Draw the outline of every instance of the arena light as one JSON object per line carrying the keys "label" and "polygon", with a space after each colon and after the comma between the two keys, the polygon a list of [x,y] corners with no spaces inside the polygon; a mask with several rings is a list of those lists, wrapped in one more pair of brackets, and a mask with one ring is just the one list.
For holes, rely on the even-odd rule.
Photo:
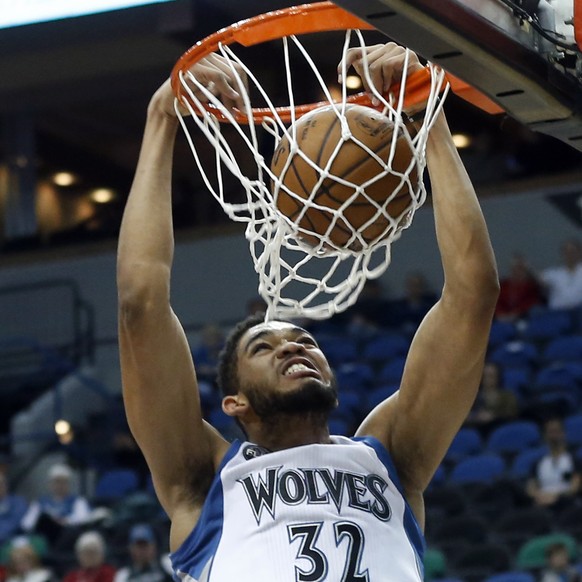
{"label": "arena light", "polygon": [[78,177],[74,174],[70,172],[63,171],[55,173],[52,177],[52,181],[55,185],[63,187],[67,187],[72,185],[78,182]]}
{"label": "arena light", "polygon": [[349,89],[355,90],[361,88],[362,86],[362,82],[360,77],[356,75],[348,75],[346,78],[346,87]]}
{"label": "arena light", "polygon": [[5,28],[80,16],[156,3],[168,2],[174,0],[85,0],[81,1],[67,0],[0,0],[0,28]]}
{"label": "arena light", "polygon": [[115,191],[109,188],[97,188],[90,193],[90,197],[93,202],[100,204],[105,204],[113,201],[116,197]]}
{"label": "arena light", "polygon": [[75,434],[72,427],[68,421],[62,419],[55,422],[55,432],[57,435],[58,441],[63,445],[67,445],[72,443],[75,437]]}
{"label": "arena light", "polygon": [[455,147],[458,149],[465,149],[471,146],[472,141],[471,137],[466,134],[456,133],[452,136]]}
{"label": "arena light", "polygon": [[65,435],[71,431],[71,426],[69,422],[65,420],[61,419],[55,422],[55,424],[54,429],[57,435],[61,436]]}

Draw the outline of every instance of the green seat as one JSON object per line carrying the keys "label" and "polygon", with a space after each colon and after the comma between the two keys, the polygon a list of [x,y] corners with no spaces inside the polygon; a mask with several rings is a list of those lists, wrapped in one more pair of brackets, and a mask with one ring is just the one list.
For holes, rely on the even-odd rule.
{"label": "green seat", "polygon": [[528,570],[543,568],[547,562],[547,558],[546,551],[548,547],[555,544],[562,543],[566,545],[570,558],[574,560],[578,557],[578,549],[575,539],[570,535],[559,533],[555,533],[536,537],[524,544],[520,549],[517,556],[516,563],[517,569]]}
{"label": "green seat", "polygon": [[446,572],[446,560],[444,555],[441,551],[434,549],[426,549],[424,556],[424,571],[425,575],[424,580],[428,582],[435,579],[442,578]]}

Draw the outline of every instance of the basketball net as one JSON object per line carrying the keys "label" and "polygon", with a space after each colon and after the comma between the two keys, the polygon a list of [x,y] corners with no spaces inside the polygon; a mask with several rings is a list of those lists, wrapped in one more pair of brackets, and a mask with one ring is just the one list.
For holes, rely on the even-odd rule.
{"label": "basketball net", "polygon": [[[373,89],[375,108],[383,112],[394,125],[392,147],[387,159],[380,160],[381,170],[374,180],[391,173],[400,177],[400,186],[394,190],[402,196],[402,187],[409,189],[410,203],[399,216],[392,217],[386,209],[395,194],[390,195],[382,205],[370,200],[376,206],[375,217],[351,233],[351,243],[340,248],[325,234],[317,235],[298,226],[306,210],[317,205],[310,196],[307,200],[286,188],[283,178],[293,156],[289,156],[281,176],[273,175],[269,161],[284,135],[291,145],[291,153],[303,157],[320,175],[319,184],[325,179],[334,179],[343,184],[350,183],[329,173],[333,157],[321,169],[297,148],[294,123],[300,114],[293,87],[305,84],[305,71],[309,70],[325,99],[319,105],[332,106],[342,124],[342,141],[354,140],[343,114],[350,99],[345,82],[347,71],[342,71],[343,82],[337,94],[332,92],[324,80],[317,63],[296,35],[281,37],[285,77],[288,120],[247,65],[227,44],[219,43],[215,52],[229,60],[237,91],[242,95],[245,111],[236,116],[186,69],[179,71],[175,79],[179,86],[175,109],[205,185],[231,220],[246,224],[245,234],[259,282],[258,291],[267,303],[266,319],[291,319],[299,317],[326,319],[354,304],[367,280],[379,277],[391,262],[391,245],[411,223],[414,213],[425,201],[426,193],[422,178],[426,164],[425,153],[428,134],[442,106],[447,89],[444,72],[431,64],[427,65],[428,88],[424,114],[413,130],[404,113],[407,83],[407,65],[398,87],[387,96]],[[404,172],[397,172],[391,167],[397,139],[403,137],[409,143],[412,154],[411,162]],[[292,220],[277,209],[279,191],[294,197],[305,208]],[[366,46],[361,30],[347,30],[342,35],[342,46],[336,62],[343,61],[349,47]],[[227,190],[228,174],[235,176],[243,187],[246,199],[240,202],[229,201]],[[361,234],[371,223],[381,218],[388,222],[384,232],[372,241],[366,241]],[[196,131],[201,132],[214,148],[212,164],[208,164],[207,143],[203,153]],[[304,60],[300,78],[294,78],[291,51]],[[337,210],[325,210],[334,213],[328,234],[350,201]],[[253,171],[245,170],[239,161],[251,154]],[[253,108],[249,92],[266,104],[262,109]],[[364,187],[351,184],[354,189],[353,199],[366,194]],[[235,62],[248,76],[248,91],[235,66]],[[305,235],[318,237],[320,241],[317,245],[305,244]],[[367,86],[372,87],[365,56],[362,52]],[[270,151],[265,152],[265,138],[270,136]],[[189,116],[182,115],[180,107],[187,109]],[[203,95],[206,103],[195,95]]]}

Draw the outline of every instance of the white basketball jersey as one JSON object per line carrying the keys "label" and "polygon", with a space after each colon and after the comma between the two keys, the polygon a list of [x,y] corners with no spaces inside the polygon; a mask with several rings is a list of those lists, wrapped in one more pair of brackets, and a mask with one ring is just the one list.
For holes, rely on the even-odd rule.
{"label": "white basketball jersey", "polygon": [[374,438],[354,439],[334,436],[331,444],[306,445],[271,453],[249,442],[232,444],[212,484],[197,525],[182,545],[172,556],[173,569],[178,576],[188,582],[397,582],[419,582],[423,580],[422,561],[424,538],[405,500],[392,462],[385,448]]}

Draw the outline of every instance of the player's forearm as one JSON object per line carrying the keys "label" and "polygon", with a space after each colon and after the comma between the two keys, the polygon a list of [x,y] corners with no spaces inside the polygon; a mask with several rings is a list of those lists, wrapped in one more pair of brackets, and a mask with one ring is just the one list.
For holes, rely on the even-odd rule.
{"label": "player's forearm", "polygon": [[174,142],[178,123],[176,119],[169,117],[150,105],[140,156],[133,183],[125,210],[120,233],[118,251],[118,286],[121,293],[132,293],[137,287],[148,285],[153,280],[168,283],[174,248],[171,195],[171,179]]}
{"label": "player's forearm", "polygon": [[494,305],[498,292],[498,278],[495,259],[484,218],[473,187],[452,140],[445,117],[441,113],[430,134],[427,149],[427,158],[431,181],[437,238],[444,270],[446,286],[450,291],[478,296]]}

